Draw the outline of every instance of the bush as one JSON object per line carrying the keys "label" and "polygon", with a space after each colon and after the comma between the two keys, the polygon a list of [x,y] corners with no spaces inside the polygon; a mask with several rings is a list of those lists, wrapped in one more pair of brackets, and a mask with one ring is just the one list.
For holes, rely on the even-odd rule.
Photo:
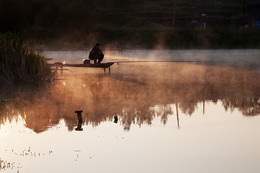
{"label": "bush", "polygon": [[23,39],[19,34],[6,33],[4,34],[0,34],[0,82],[3,83],[15,84],[18,83],[37,83],[43,81],[50,80],[51,76],[52,76],[50,68],[47,63],[47,60],[41,55],[33,50],[28,48],[25,43]]}

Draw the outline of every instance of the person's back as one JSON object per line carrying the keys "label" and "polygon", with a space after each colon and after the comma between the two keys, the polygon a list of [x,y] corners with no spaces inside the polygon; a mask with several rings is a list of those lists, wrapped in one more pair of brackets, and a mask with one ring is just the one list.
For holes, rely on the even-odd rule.
{"label": "person's back", "polygon": [[94,60],[94,64],[95,62],[96,64],[98,59],[98,63],[101,63],[102,59],[103,61],[104,55],[100,48],[100,44],[97,43],[91,50],[89,54],[89,58],[90,60]]}

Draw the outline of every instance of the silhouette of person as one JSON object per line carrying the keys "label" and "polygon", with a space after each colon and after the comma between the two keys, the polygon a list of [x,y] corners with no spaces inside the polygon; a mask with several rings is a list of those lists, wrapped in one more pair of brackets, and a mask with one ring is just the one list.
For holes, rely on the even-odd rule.
{"label": "silhouette of person", "polygon": [[84,111],[81,110],[79,111],[75,111],[76,114],[77,112],[78,123],[77,128],[74,129],[77,131],[83,131],[82,124],[82,112]]}
{"label": "silhouette of person", "polygon": [[[94,60],[95,65],[96,63],[101,63],[102,59],[103,61],[104,55],[100,48],[100,44],[98,42],[91,50],[89,54],[89,58],[90,60]],[[98,62],[97,61],[98,59]]]}

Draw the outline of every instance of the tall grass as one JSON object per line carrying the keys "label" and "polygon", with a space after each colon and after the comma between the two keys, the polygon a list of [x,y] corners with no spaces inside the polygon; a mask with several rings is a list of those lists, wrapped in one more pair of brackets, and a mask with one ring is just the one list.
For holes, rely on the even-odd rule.
{"label": "tall grass", "polygon": [[0,34],[0,82],[6,84],[26,84],[38,83],[42,81],[50,80],[51,76],[51,71],[49,67],[45,58],[34,50],[29,48],[20,34],[6,33],[4,34]]}

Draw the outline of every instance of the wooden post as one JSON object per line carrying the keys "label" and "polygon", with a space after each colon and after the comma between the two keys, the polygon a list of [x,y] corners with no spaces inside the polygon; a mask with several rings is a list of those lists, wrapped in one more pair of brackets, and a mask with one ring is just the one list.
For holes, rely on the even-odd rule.
{"label": "wooden post", "polygon": [[179,121],[178,107],[178,104],[176,102],[175,106],[176,104],[176,108],[177,120],[177,124],[178,130],[180,128]]}
{"label": "wooden post", "polygon": [[203,114],[205,114],[205,101],[203,101]]}

